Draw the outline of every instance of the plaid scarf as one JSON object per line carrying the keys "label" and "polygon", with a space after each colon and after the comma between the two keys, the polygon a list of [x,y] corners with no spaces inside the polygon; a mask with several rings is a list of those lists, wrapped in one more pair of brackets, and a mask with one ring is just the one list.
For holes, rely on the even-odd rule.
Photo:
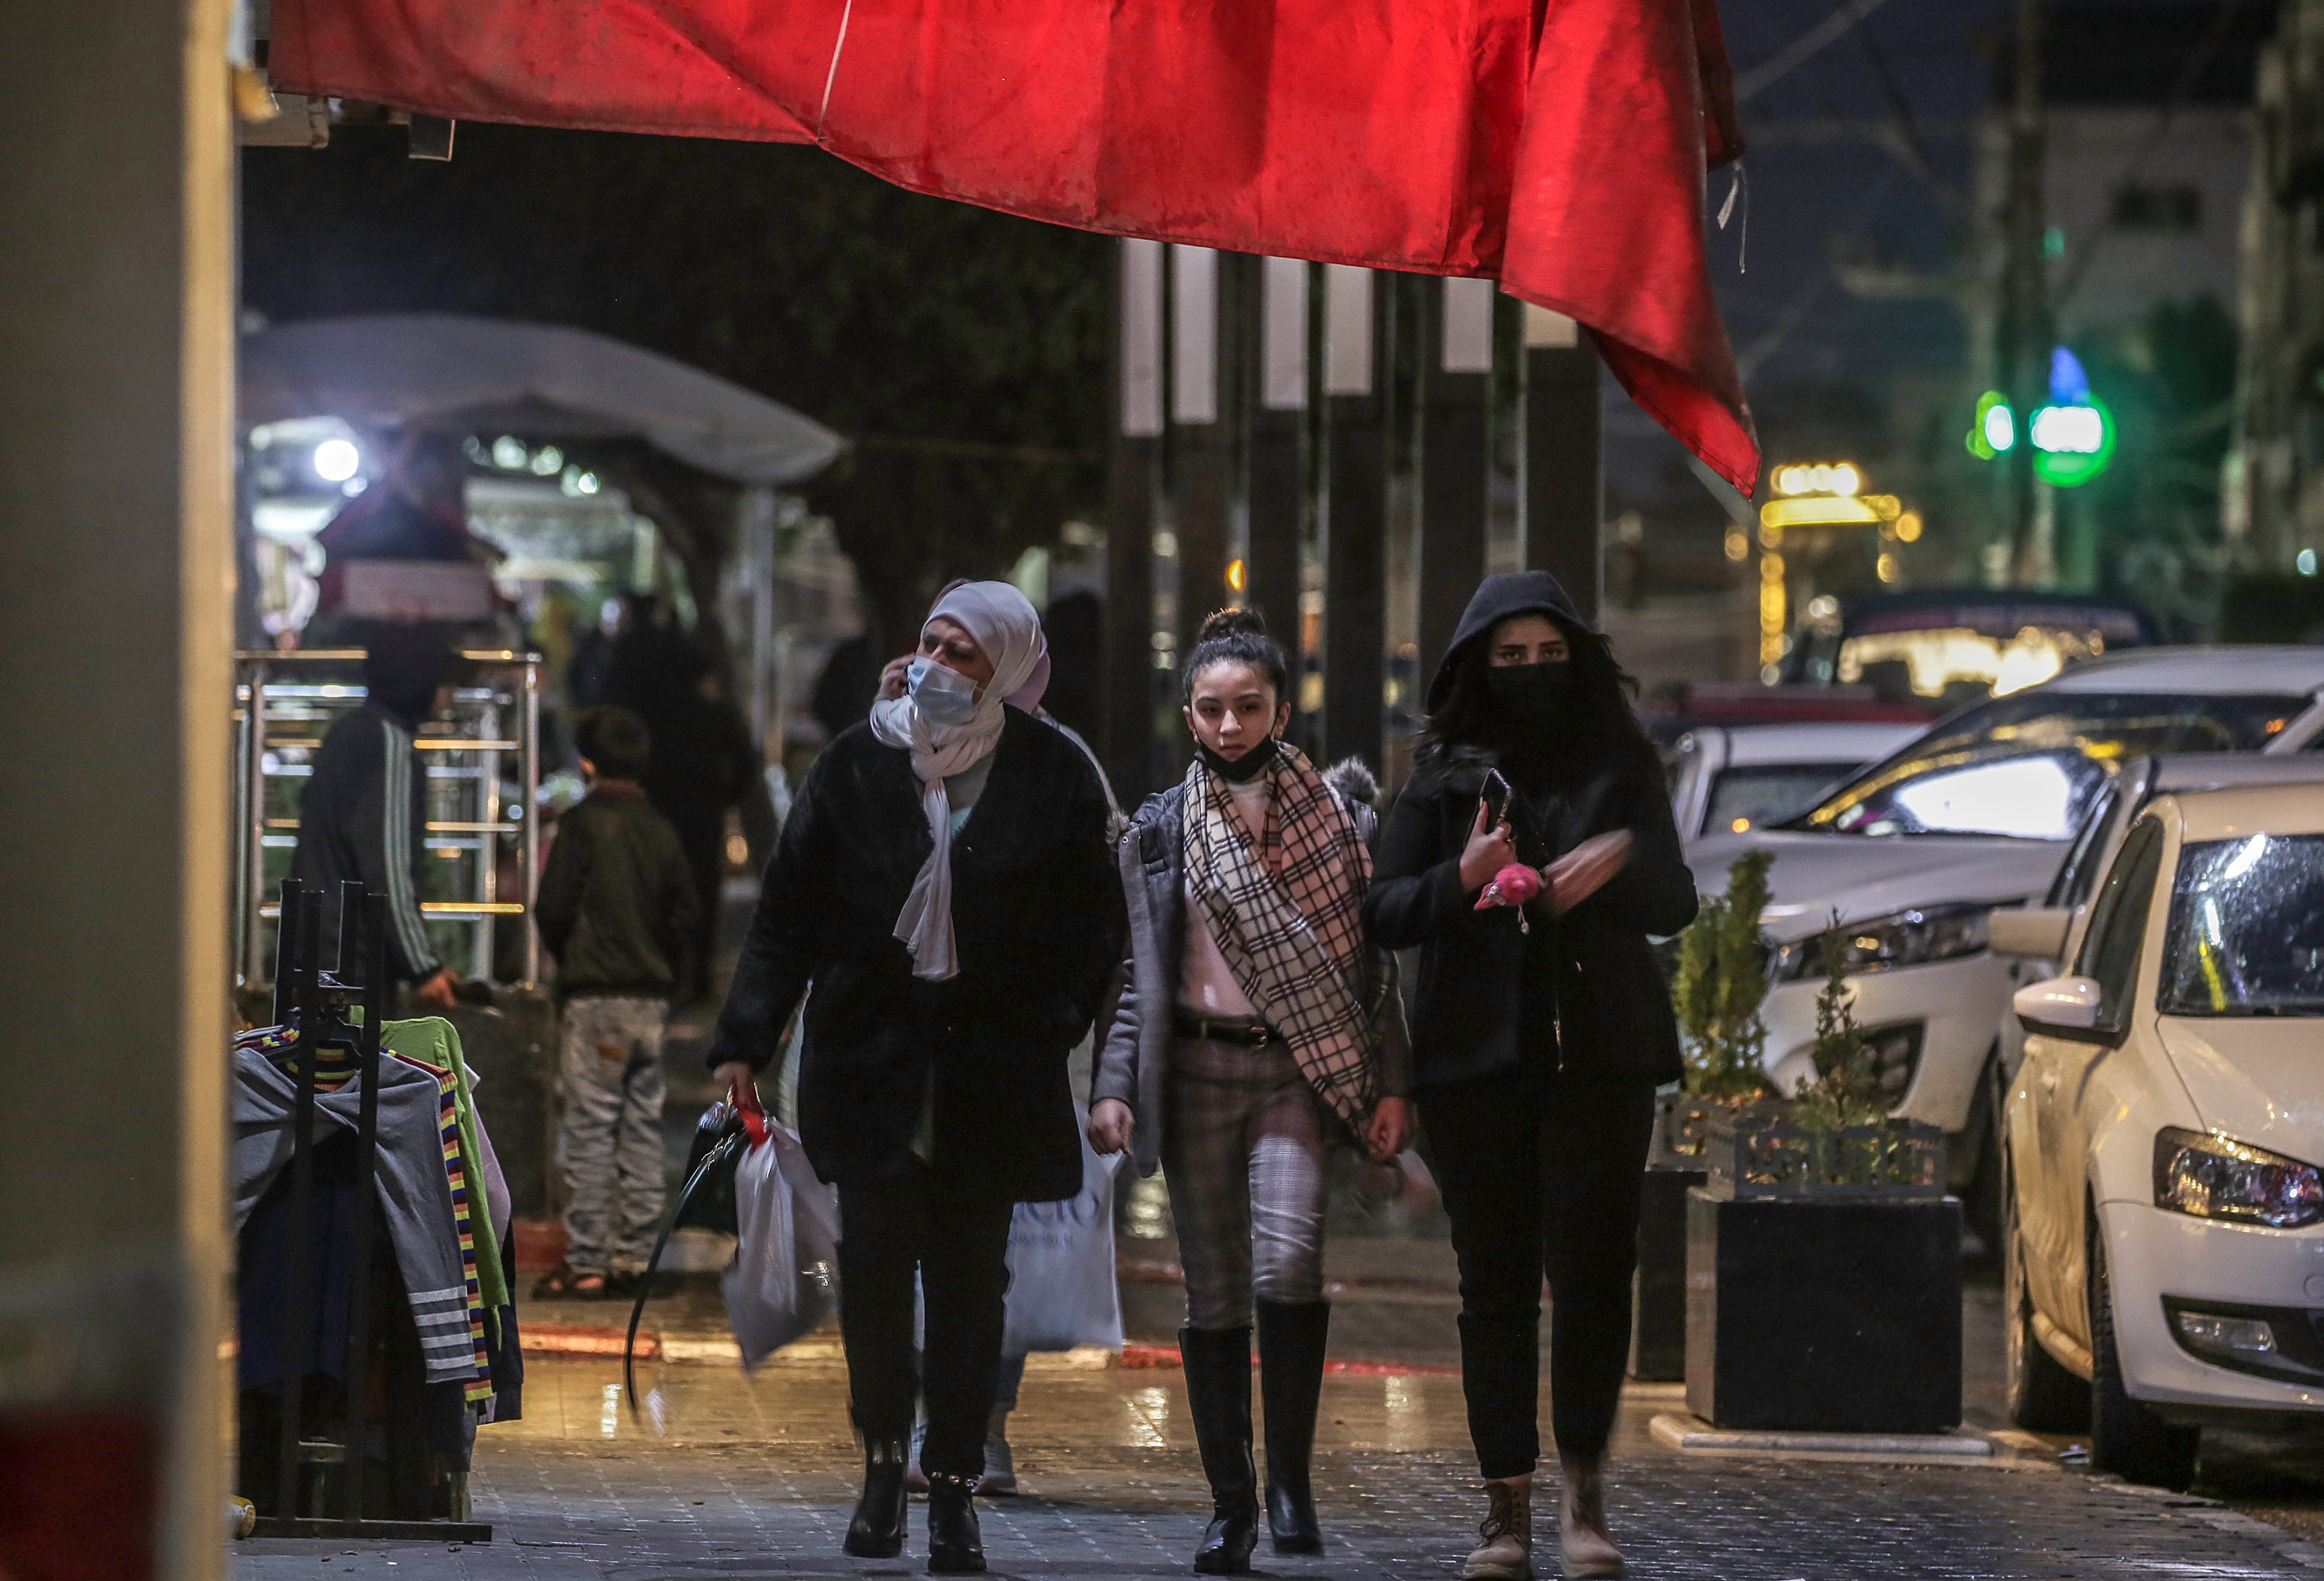
{"label": "plaid scarf", "polygon": [[1233,978],[1268,1025],[1283,1036],[1312,1087],[1351,1126],[1360,1125],[1377,1098],[1373,1056],[1378,1045],[1380,979],[1361,927],[1360,912],[1371,872],[1370,855],[1345,808],[1298,749],[1283,742],[1277,763],[1265,771],[1272,783],[1268,812],[1256,842],[1232,810],[1225,786],[1197,758],[1184,780],[1184,872]]}

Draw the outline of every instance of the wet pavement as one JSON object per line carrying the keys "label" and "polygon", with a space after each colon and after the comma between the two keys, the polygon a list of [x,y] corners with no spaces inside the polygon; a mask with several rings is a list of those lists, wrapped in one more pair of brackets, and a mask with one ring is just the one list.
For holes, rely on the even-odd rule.
{"label": "wet pavement", "polygon": [[[231,1573],[241,1581],[316,1575],[604,1577],[611,1581],[706,1576],[893,1577],[924,1569],[919,1507],[905,1556],[891,1561],[852,1561],[838,1550],[854,1491],[856,1453],[844,1424],[844,1368],[835,1361],[783,1361],[746,1380],[728,1364],[672,1364],[641,1371],[640,1387],[659,1397],[663,1433],[632,1416],[616,1361],[540,1359],[529,1370],[526,1420],[484,1429],[473,1483],[477,1516],[495,1528],[490,1545],[254,1540],[234,1545]],[[2205,1499],[2149,1494],[2038,1458],[1964,1467],[1683,1455],[1657,1447],[1646,1430],[1653,1413],[1679,1407],[1674,1386],[1637,1387],[1623,1410],[1609,1498],[1611,1521],[1637,1576],[1764,1581],[1900,1576],[2314,1578],[2324,1567],[2324,1549]],[[1204,1503],[1180,1375],[1173,1370],[1035,1368],[1010,1427],[1024,1496],[980,1501],[993,1570],[1010,1576],[1112,1577],[1185,1574]],[[1318,1558],[1258,1557],[1262,1576],[1452,1577],[1480,1512],[1457,1378],[1438,1374],[1340,1374],[1325,1380],[1318,1439],[1318,1491],[1331,1546]],[[1545,1571],[1555,1555],[1552,1493],[1545,1486],[1536,1519]]]}
{"label": "wet pavement", "polygon": [[[1652,1417],[1684,1409],[1678,1385],[1632,1385],[1618,1427],[1608,1505],[1634,1576],[1739,1581],[1872,1581],[1886,1577],[2154,1577],[2158,1581],[2324,1578],[2324,1439],[2209,1434],[2197,1497],[2134,1489],[2059,1459],[2079,1441],[2020,1435],[1995,1459],[1973,1465],[1913,1465],[1756,1454],[1682,1454],[1653,1439]],[[321,1576],[529,1577],[649,1581],[790,1576],[893,1578],[925,1569],[921,1505],[899,1559],[853,1561],[839,1551],[859,1473],[835,1334],[818,1334],[750,1377],[730,1360],[641,1363],[632,1402],[616,1358],[529,1356],[525,1420],[482,1429],[472,1482],[475,1518],[494,1527],[491,1544],[255,1540],[232,1544],[228,1572],[238,1581]],[[1337,1197],[1326,1267],[1335,1301],[1331,1352],[1351,1368],[1325,1378],[1317,1436],[1317,1494],[1330,1546],[1317,1558],[1256,1556],[1255,1573],[1285,1578],[1454,1577],[1481,1512],[1461,1399],[1452,1261],[1441,1222],[1370,1212],[1343,1191]],[[1001,1576],[1106,1578],[1186,1575],[1206,1503],[1177,1370],[1090,1365],[1100,1358],[1034,1356],[1010,1429],[1023,1496],[979,1501],[991,1568]],[[1151,1182],[1121,1215],[1124,1323],[1132,1344],[1170,1349],[1182,1312],[1166,1209]],[[701,1271],[649,1305],[644,1326],[696,1356],[731,1344],[713,1279],[723,1247],[694,1245],[684,1260]],[[1999,1291],[1973,1273],[1964,1303],[1965,1416],[1973,1428],[2002,1429]],[[673,1177],[683,1163],[693,1119],[715,1095],[700,1062],[711,1016],[699,1007],[673,1019],[667,1143]],[[604,1329],[627,1321],[627,1303],[533,1302],[521,1307],[528,1326]],[[1537,1564],[1555,1573],[1554,1488],[1546,1475],[1536,1499]]]}

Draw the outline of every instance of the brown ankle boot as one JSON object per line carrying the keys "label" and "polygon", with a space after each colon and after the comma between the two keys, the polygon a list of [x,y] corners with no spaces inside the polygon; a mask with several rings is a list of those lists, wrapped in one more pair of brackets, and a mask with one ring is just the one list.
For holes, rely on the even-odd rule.
{"label": "brown ankle boot", "polygon": [[1534,1571],[1531,1558],[1531,1475],[1487,1480],[1489,1512],[1480,1529],[1480,1544],[1465,1558],[1461,1572],[1462,1581],[1532,1581]]}
{"label": "brown ankle boot", "polygon": [[1561,1484],[1560,1528],[1563,1573],[1569,1577],[1611,1577],[1624,1575],[1624,1558],[1608,1533],[1603,1505],[1602,1457],[1561,1457]]}

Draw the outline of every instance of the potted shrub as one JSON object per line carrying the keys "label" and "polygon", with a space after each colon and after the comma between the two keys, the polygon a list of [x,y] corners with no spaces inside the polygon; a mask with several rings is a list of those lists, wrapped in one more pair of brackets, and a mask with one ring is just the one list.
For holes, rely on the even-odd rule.
{"label": "potted shrub", "polygon": [[1685,1358],[1687,1202],[1689,1190],[1708,1180],[1703,1157],[1711,1125],[1772,1095],[1761,1065],[1766,1034],[1758,1012],[1767,989],[1766,957],[1759,918],[1770,896],[1766,876],[1774,853],[1754,850],[1733,863],[1724,896],[1706,897],[1695,921],[1676,938],[1672,988],[1687,1069],[1682,1089],[1659,1098],[1642,1192],[1629,1375],[1644,1381],[1677,1381],[1683,1377]]}
{"label": "potted shrub", "polygon": [[1714,1426],[1780,1430],[1941,1433],[1960,1422],[1960,1203],[1944,1194],[1944,1137],[1936,1126],[1889,1117],[1876,1064],[1853,1021],[1837,918],[1821,942],[1827,979],[1818,1003],[1817,1076],[1780,1108],[1763,1107],[1711,1121],[1705,1153],[1709,1179],[1688,1195],[1686,1393],[1691,1411]]}

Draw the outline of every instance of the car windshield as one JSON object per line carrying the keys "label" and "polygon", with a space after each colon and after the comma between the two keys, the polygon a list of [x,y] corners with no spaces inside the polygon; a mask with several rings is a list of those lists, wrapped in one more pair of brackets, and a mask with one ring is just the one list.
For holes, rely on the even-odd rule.
{"label": "car windshield", "polygon": [[1726,769],[1719,774],[1713,785],[1702,832],[1706,833],[1738,832],[1792,816],[1812,804],[1817,793],[1858,766],[1859,758],[1837,761],[1762,765]]}
{"label": "car windshield", "polygon": [[2324,835],[2259,835],[2190,844],[2182,850],[2173,891],[2157,1007],[2164,1014],[2188,1016],[2324,1016]]}
{"label": "car windshield", "polygon": [[2098,694],[2040,690],[1997,698],[1956,715],[1893,756],[1848,780],[1785,827],[1817,832],[1872,835],[1911,834],[1995,835],[2049,841],[2071,839],[2116,767],[2144,754],[2251,750],[2264,745],[2308,705],[2306,697],[2278,695]]}

